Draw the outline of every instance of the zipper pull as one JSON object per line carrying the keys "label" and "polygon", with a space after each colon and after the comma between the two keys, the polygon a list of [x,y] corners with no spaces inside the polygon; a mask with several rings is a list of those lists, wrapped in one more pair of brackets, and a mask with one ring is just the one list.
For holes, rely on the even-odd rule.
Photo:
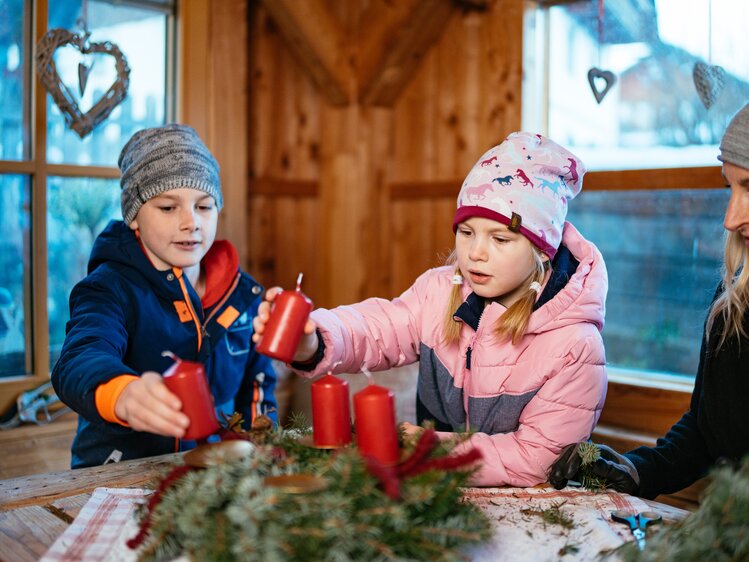
{"label": "zipper pull", "polygon": [[471,361],[472,347],[469,346],[466,351],[466,366],[467,370],[471,370]]}

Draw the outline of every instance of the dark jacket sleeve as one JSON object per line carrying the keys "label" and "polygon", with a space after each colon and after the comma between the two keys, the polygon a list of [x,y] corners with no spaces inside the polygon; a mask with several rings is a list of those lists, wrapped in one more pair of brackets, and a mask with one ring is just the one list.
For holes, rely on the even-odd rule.
{"label": "dark jacket sleeve", "polygon": [[[70,296],[70,320],[66,327],[66,336],[60,356],[52,372],[51,377],[54,389],[62,401],[90,422],[122,427],[106,421],[100,416],[95,404],[95,391],[98,386],[122,374],[137,374],[122,361],[127,349],[128,338],[126,325],[125,306],[110,286],[98,282],[90,277],[75,286]],[[123,427],[122,431],[131,431]]]}
{"label": "dark jacket sleeve", "polygon": [[703,378],[707,346],[704,336],[698,370],[689,410],[682,417],[662,438],[658,439],[655,447],[640,447],[625,454],[636,466],[640,479],[639,497],[653,498],[660,494],[675,492],[693,483],[706,474],[714,461],[710,454],[703,434],[698,424],[698,417],[703,398]]}
{"label": "dark jacket sleeve", "polygon": [[253,415],[253,407],[254,405],[254,415],[267,415],[274,423],[278,423],[277,403],[275,397],[276,374],[271,360],[267,357],[256,352],[253,347],[245,371],[243,380],[234,401],[234,408],[236,412],[240,412],[243,416],[245,429],[249,429]]}
{"label": "dark jacket sleeve", "polygon": [[[240,387],[234,400],[234,411],[242,413],[245,429],[249,429],[253,417],[260,415],[267,415],[274,423],[278,422],[277,402],[275,397],[276,373],[270,358],[257,352],[255,344],[250,340],[250,349],[245,367],[244,374]],[[255,318],[261,300],[257,298],[252,304],[249,310],[250,317]],[[250,330],[248,338],[253,334]]]}

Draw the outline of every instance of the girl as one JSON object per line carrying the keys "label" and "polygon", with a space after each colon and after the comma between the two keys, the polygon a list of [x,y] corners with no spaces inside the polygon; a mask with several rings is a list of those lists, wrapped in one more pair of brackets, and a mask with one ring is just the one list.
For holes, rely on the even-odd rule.
{"label": "girl", "polygon": [[[546,481],[549,468],[565,444],[587,438],[597,422],[606,392],[605,360],[601,332],[608,278],[600,252],[565,221],[568,201],[580,191],[585,167],[572,153],[542,135],[518,132],[484,154],[471,170],[461,188],[453,223],[455,250],[449,265],[424,272],[406,292],[393,301],[373,298],[354,305],[313,312],[291,366],[311,377],[332,369],[339,373],[387,369],[419,361],[418,420],[433,419],[443,439],[453,432],[474,431],[466,447],[475,446],[483,453],[483,464],[474,477],[474,484],[530,486]],[[254,322],[256,342],[262,336],[271,305],[264,301]],[[272,302],[278,290],[269,290],[266,298]],[[419,431],[418,427],[404,423],[407,432]]]}

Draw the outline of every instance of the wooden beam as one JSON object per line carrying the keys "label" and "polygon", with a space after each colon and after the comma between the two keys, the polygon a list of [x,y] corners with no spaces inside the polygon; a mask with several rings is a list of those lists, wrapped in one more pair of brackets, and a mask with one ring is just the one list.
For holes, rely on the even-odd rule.
{"label": "wooden beam", "polygon": [[89,177],[109,179],[120,179],[120,171],[117,167],[97,166],[82,166],[62,164],[47,164],[47,171],[49,176],[74,177]]}
{"label": "wooden beam", "polygon": [[632,170],[588,172],[584,178],[583,186],[586,191],[594,190],[669,189],[689,189],[722,188],[726,185],[721,173],[721,166],[706,166],[701,167],[666,169]]}
{"label": "wooden beam", "polygon": [[212,0],[211,5],[209,38],[210,44],[209,73],[210,79],[207,85],[209,105],[203,110],[210,117],[210,147],[219,164],[224,202],[224,207],[219,225],[219,235],[232,241],[239,255],[241,267],[248,267],[247,233],[249,220],[247,212],[247,190],[246,179],[249,173],[248,155],[249,151],[248,101],[249,63],[247,51],[248,41],[248,0]]}
{"label": "wooden beam", "polygon": [[[669,169],[655,169],[588,172],[584,178],[584,191],[592,191],[693,189],[726,188],[719,166],[700,167]],[[436,199],[448,197],[457,197],[463,178],[457,178],[453,180],[429,181],[395,182],[389,185],[391,199]]]}
{"label": "wooden beam", "polygon": [[462,181],[460,178],[455,180],[437,181],[394,182],[388,186],[391,200],[399,200],[457,198]]}
{"label": "wooden beam", "polygon": [[330,104],[337,106],[346,106],[351,98],[349,91],[353,81],[347,53],[347,44],[345,34],[335,16],[331,14],[323,0],[261,0],[263,5],[271,15],[287,43],[288,48],[297,58],[314,83],[318,86]]}
{"label": "wooden beam", "polygon": [[455,9],[453,0],[411,0],[392,3],[380,0],[371,4],[360,19],[361,39],[359,44],[358,81],[360,88],[359,100],[365,104],[378,106],[391,107],[413,75],[425,53],[441,34]]}
{"label": "wooden beam", "polygon": [[188,124],[194,128],[208,147],[213,147],[213,139],[210,138],[211,126],[209,87],[212,79],[210,71],[211,41],[210,33],[211,25],[211,0],[193,0],[188,2],[180,2],[178,6],[177,19],[178,66],[177,113],[178,122]]}

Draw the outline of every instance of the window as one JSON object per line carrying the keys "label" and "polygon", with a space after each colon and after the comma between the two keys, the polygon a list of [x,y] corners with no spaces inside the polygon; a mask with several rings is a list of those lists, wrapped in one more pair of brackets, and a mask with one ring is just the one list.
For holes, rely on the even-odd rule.
{"label": "window", "polygon": [[[117,159],[122,145],[136,130],[165,123],[173,114],[174,1],[132,0],[125,2],[101,0],[0,0],[4,23],[0,31],[0,223],[3,235],[0,239],[0,376],[8,380],[24,377],[45,378],[58,356],[64,339],[70,289],[86,274],[87,260],[94,240],[110,219],[121,219]],[[84,140],[66,126],[63,116],[44,89],[31,89],[35,79],[33,45],[50,28],[65,28],[79,33],[78,21],[84,9],[91,42],[113,41],[121,49],[131,70],[127,98]],[[113,59],[106,55],[84,55],[68,45],[55,53],[55,62],[62,80],[75,95],[82,111],[88,111],[116,77]],[[84,63],[91,69],[83,95],[78,95],[78,63]]]}
{"label": "window", "polygon": [[[724,236],[722,222],[728,198],[720,173],[717,158],[719,141],[731,116],[749,100],[749,53],[744,47],[743,22],[749,21],[749,4],[741,0],[653,0],[644,2],[632,0],[534,2],[526,12],[524,106],[523,127],[544,132],[579,155],[589,169],[583,193],[570,205],[569,220],[600,248],[608,266],[610,284],[604,333],[608,364],[616,370],[635,372],[638,377],[660,373],[695,376],[704,319],[719,279]],[[692,74],[696,62],[721,66],[724,72],[724,87],[708,110],[697,93]],[[592,68],[613,73],[617,80],[598,104],[592,91],[602,92],[607,83],[596,77],[590,85],[587,72]]]}

